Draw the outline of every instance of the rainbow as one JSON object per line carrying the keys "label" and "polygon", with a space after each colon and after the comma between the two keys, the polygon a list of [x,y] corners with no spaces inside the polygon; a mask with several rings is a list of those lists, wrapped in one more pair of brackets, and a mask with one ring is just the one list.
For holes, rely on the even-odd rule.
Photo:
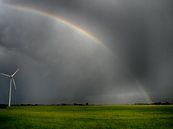
{"label": "rainbow", "polygon": [[67,20],[61,17],[51,14],[47,12],[41,11],[43,10],[39,10],[29,7],[25,7],[17,5],[13,5],[5,4],[7,6],[11,8],[16,9],[20,11],[25,11],[33,13],[40,15],[45,16],[49,18],[53,19],[58,22],[63,24],[79,32],[85,36],[89,38],[95,42],[96,43],[102,44],[101,43],[101,41],[96,37],[92,34],[90,34],[92,33],[85,30],[79,26],[74,24]]}
{"label": "rainbow", "polygon": [[[104,46],[104,45],[99,39],[89,32],[80,27],[81,26],[76,25],[69,21],[61,17],[51,14],[47,12],[45,12],[41,10],[36,9],[31,7],[25,7],[17,5],[4,4],[6,5],[6,6],[17,10],[22,11],[33,13],[40,15],[45,16],[52,19],[69,27],[79,32],[90,39],[94,41],[94,42],[99,44],[103,46],[103,47],[108,49],[108,48]],[[142,94],[144,97],[146,101],[146,102],[151,103],[152,101],[152,100],[145,90],[142,85],[139,81],[136,81],[137,86],[138,84],[139,90]]]}

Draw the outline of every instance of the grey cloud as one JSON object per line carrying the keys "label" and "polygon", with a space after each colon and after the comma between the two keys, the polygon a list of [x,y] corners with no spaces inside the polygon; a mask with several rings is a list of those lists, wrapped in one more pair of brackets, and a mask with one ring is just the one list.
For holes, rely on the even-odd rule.
{"label": "grey cloud", "polygon": [[[7,8],[1,8],[0,17],[0,62],[2,62],[0,68],[2,72],[9,72],[14,71],[16,67],[20,67],[24,70],[17,77],[19,88],[16,92],[16,97],[14,102],[19,103],[23,102],[38,103],[82,102],[105,103],[131,103],[139,101],[147,101],[146,91],[154,101],[172,101],[172,81],[171,77],[173,72],[172,65],[172,55],[173,49],[172,42],[173,40],[171,35],[173,30],[172,1],[168,0],[151,1],[133,0],[96,0],[92,1],[76,0],[69,1],[65,0],[54,0],[50,1],[44,0],[31,1],[19,0],[7,0],[6,3],[38,8],[41,10],[47,11],[53,14],[62,16],[71,21],[94,33],[98,38],[102,40],[105,46],[109,48],[105,49],[98,45],[94,44],[87,38],[80,35],[69,28],[59,24],[54,21],[43,16],[39,16],[35,14],[24,12],[13,11]],[[8,97],[4,92],[8,90],[4,86],[3,93],[0,97],[0,101],[5,103],[4,96]],[[144,89],[139,89],[140,85],[135,83],[137,79]],[[0,82],[3,85],[9,84],[3,79]],[[113,55],[109,53],[109,49],[113,52]]]}

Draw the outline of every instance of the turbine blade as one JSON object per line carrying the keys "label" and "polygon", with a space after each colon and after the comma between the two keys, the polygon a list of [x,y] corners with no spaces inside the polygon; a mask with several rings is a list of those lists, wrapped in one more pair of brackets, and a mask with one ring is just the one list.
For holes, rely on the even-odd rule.
{"label": "turbine blade", "polygon": [[4,73],[0,73],[2,75],[8,77],[10,77],[10,75]]}
{"label": "turbine blade", "polygon": [[16,90],[16,84],[14,79],[12,79],[15,90]]}
{"label": "turbine blade", "polygon": [[12,77],[14,77],[19,70],[19,68],[14,72],[16,73],[12,74]]}

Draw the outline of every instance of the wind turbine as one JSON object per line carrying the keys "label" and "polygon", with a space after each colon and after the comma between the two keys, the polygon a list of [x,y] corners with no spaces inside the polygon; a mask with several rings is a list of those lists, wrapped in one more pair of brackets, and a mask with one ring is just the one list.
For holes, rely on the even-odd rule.
{"label": "wind turbine", "polygon": [[2,75],[9,78],[10,79],[10,83],[9,96],[9,100],[8,105],[10,108],[11,104],[11,95],[12,83],[16,91],[16,84],[14,78],[16,74],[19,70],[18,68],[12,75],[9,75],[4,73],[0,73]]}

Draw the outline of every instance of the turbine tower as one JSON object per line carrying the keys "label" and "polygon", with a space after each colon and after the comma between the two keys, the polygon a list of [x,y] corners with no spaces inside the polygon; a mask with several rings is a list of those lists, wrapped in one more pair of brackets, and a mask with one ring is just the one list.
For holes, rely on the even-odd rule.
{"label": "turbine tower", "polygon": [[9,78],[10,79],[10,83],[9,96],[9,100],[8,105],[10,108],[11,104],[11,95],[12,85],[12,83],[16,91],[16,84],[14,78],[16,74],[19,70],[18,68],[12,75],[9,75],[4,73],[0,73],[2,75]]}

